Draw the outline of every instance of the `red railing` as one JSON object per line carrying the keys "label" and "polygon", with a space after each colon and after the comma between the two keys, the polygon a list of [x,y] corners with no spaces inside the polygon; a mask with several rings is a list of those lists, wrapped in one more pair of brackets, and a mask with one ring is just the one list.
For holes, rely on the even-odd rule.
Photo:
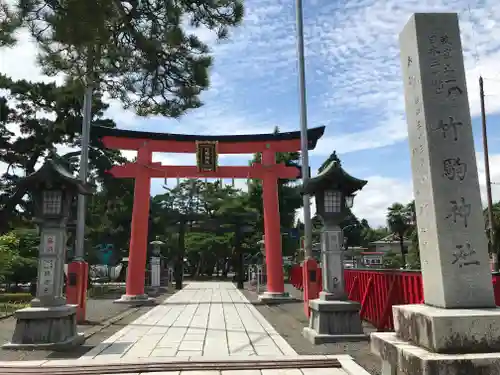
{"label": "red railing", "polygon": [[[424,302],[421,274],[419,271],[381,270],[354,269],[346,269],[344,272],[345,284],[345,290],[348,295],[349,300],[356,301],[361,304],[360,315],[362,319],[367,321],[374,325],[379,331],[389,330],[393,330],[392,306],[404,304],[419,304]],[[290,281],[295,288],[299,289],[303,289],[301,265],[294,265],[290,272]],[[496,304],[500,306],[500,275],[493,275],[492,279],[494,290]],[[317,276],[321,276],[320,271]]]}

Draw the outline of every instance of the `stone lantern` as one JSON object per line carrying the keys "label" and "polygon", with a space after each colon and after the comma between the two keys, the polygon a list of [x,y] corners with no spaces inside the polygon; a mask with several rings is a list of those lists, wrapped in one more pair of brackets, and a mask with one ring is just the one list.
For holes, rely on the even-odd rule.
{"label": "stone lantern", "polygon": [[160,240],[158,235],[155,240],[150,242],[153,248],[152,251],[152,255],[150,265],[151,263],[151,287],[155,289],[160,288],[161,284],[161,268],[160,261],[161,247],[166,244]]}
{"label": "stone lantern", "polygon": [[19,181],[17,188],[25,191],[31,195],[34,203],[35,213],[34,222],[40,227],[40,238],[37,287],[36,297],[31,301],[31,307],[18,310],[15,314],[17,322],[11,342],[3,346],[4,348],[19,349],[35,349],[52,350],[65,349],[69,345],[82,344],[83,336],[78,335],[76,323],[76,306],[66,304],[66,299],[63,295],[64,277],[64,269],[67,235],[67,226],[69,221],[72,204],[78,194],[91,195],[93,190],[91,186],[74,177],[55,156],[48,158],[39,170]]}
{"label": "stone lantern", "polygon": [[322,252],[322,278],[323,290],[317,299],[308,301],[311,312],[309,327],[304,329],[304,336],[315,344],[353,339],[365,339],[361,322],[359,316],[360,303],[348,301],[344,289],[343,234],[340,224],[350,213],[353,203],[355,193],[360,190],[366,185],[367,181],[355,178],[346,173],[338,160],[334,160],[317,176],[309,180],[303,187],[303,192],[315,196],[317,213],[323,223],[321,240]]}
{"label": "stone lantern", "polygon": [[252,225],[244,224],[236,227],[236,242],[235,244],[238,255],[238,270],[237,289],[244,289],[244,253],[242,247],[241,249],[241,244],[245,235],[254,232],[255,228]]}

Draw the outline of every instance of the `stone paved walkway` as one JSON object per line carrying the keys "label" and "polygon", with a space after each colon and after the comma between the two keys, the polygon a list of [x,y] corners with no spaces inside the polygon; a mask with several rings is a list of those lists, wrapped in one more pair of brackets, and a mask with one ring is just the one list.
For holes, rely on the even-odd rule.
{"label": "stone paved walkway", "polygon": [[258,311],[232,283],[212,282],[193,282],[158,306],[153,309],[103,342],[84,355],[80,359],[101,359],[163,357],[238,356],[296,356],[297,354],[292,348],[274,329]]}
{"label": "stone paved walkway", "polygon": [[[278,361],[279,359],[297,361],[297,368],[284,369],[266,369],[218,371],[184,371],[154,372],[155,374],[176,375],[369,375],[366,371],[354,362],[349,355],[317,355],[309,356],[299,355],[276,331],[264,317],[231,282],[192,282],[184,288],[92,349],[81,357],[72,361],[48,361],[25,363],[26,366],[39,366],[42,371],[45,366],[62,366],[79,368],[79,366],[133,363],[139,363],[146,368],[148,363],[181,363],[186,361],[200,363],[203,369],[203,361],[210,363],[228,363],[235,360]],[[341,364],[343,368],[300,368],[300,363],[308,359],[320,361],[335,357]],[[125,375],[146,375],[150,372],[139,372]]]}

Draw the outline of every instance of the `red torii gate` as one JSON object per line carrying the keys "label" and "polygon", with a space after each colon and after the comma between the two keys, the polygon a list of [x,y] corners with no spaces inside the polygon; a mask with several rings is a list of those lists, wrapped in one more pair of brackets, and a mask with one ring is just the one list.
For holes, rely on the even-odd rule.
{"label": "red torii gate", "polygon": [[[276,152],[300,152],[300,132],[293,132],[270,134],[209,136],[197,135],[185,135],[136,131],[104,127],[93,127],[91,131],[101,139],[105,147],[112,149],[137,151],[137,162],[112,167],[109,172],[116,178],[135,178],[133,213],[131,225],[131,233],[128,270],[126,282],[126,295],[121,298],[130,301],[148,299],[144,292],[145,266],[147,259],[148,220],[149,216],[151,178],[229,178],[262,179],[263,184],[264,227],[267,276],[267,297],[274,298],[284,294],[279,206],[278,199],[278,179],[292,179],[300,177],[300,171],[295,167],[276,163]],[[214,142],[216,154],[243,154],[262,153],[262,163],[254,163],[250,166],[217,166],[211,171],[200,170],[199,166],[168,166],[152,162],[152,152],[195,153],[200,142]],[[325,128],[319,127],[308,130],[308,149],[314,149]]]}

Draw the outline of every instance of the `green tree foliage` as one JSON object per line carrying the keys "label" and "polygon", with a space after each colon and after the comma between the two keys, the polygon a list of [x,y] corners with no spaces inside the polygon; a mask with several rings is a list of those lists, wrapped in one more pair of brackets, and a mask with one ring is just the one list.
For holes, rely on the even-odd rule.
{"label": "green tree foliage", "polygon": [[0,282],[11,284],[27,283],[35,279],[37,274],[37,254],[34,254],[33,246],[34,242],[39,242],[38,236],[32,231],[19,231],[8,233],[0,236]]}
{"label": "green tree foliage", "polygon": [[389,235],[389,231],[388,228],[384,227],[372,228],[369,226],[364,225],[363,224],[362,229],[363,227],[361,237],[362,237],[361,246],[366,247],[368,247],[370,243],[381,239]]}
{"label": "green tree foliage", "polygon": [[0,2],[0,47],[5,46],[12,46],[16,41],[14,37],[14,33],[21,24],[19,17],[11,11],[11,10],[5,2]]}
{"label": "green tree foliage", "polygon": [[[498,254],[500,253],[500,201],[493,204],[492,208],[494,240],[495,248],[490,250]],[[490,238],[489,227],[490,227],[488,213],[487,209],[484,209],[485,228],[488,238]]]}
{"label": "green tree foliage", "polygon": [[[0,178],[0,233],[4,233],[10,229],[12,224],[19,224],[24,219],[33,217],[32,201],[23,198],[26,192],[16,188],[16,184],[20,177],[34,172],[38,164],[56,147],[72,150],[79,146],[79,135],[81,128],[81,104],[82,92],[78,85],[70,81],[60,88],[54,84],[34,83],[23,80],[14,81],[0,74],[0,161],[7,164],[7,170]],[[93,137],[89,148],[90,178],[100,183],[108,182],[111,178],[106,172],[112,165],[124,161],[118,151],[104,149],[97,138]],[[94,97],[92,125],[114,127],[115,125],[111,120],[103,118],[103,112],[109,107],[101,101],[101,96],[98,92]],[[69,151],[62,156],[70,169],[77,170],[79,151]]]}
{"label": "green tree foliage", "polygon": [[358,220],[358,218],[349,210],[350,214],[343,221],[340,226],[343,230],[344,238],[344,245],[348,247],[358,246],[362,245],[363,241],[363,234],[366,229],[369,228],[368,224],[366,220],[363,222]]}
{"label": "green tree foliage", "polygon": [[[214,183],[207,183],[201,180],[193,179],[182,181],[176,186],[167,190],[162,194],[156,195],[152,200],[152,214],[153,218],[150,230],[152,236],[158,235],[166,241],[171,260],[177,257],[188,258],[188,271],[194,275],[205,274],[211,274],[212,270],[216,267],[224,271],[223,266],[228,258],[234,258],[235,252],[235,233],[238,227],[248,223],[241,220],[242,215],[253,212],[254,217],[249,222],[255,230],[242,236],[239,245],[245,253],[254,254],[257,250],[257,237],[261,236],[261,228],[255,225],[257,218],[256,210],[250,204],[251,200],[248,194],[229,186],[224,186],[218,181]],[[180,230],[183,224],[184,229]]]}
{"label": "green tree foliage", "polygon": [[421,267],[420,258],[420,254],[418,248],[418,244],[417,247],[412,246],[408,252],[407,261],[408,268],[414,270],[419,270]]}
{"label": "green tree foliage", "polygon": [[134,181],[130,179],[107,179],[106,183],[102,185],[102,189],[89,198],[85,249],[89,263],[94,264],[98,263],[96,250],[96,246],[103,244],[113,244],[115,252],[113,261],[116,262],[127,256],[129,248],[129,244],[133,204],[134,186]]}
{"label": "green tree foliage", "polygon": [[389,269],[398,269],[403,268],[404,262],[402,255],[393,252],[389,252],[384,255],[383,260],[383,267]]}
{"label": "green tree foliage", "polygon": [[108,92],[113,98],[119,98],[126,107],[133,107],[139,115],[156,114],[177,117],[187,110],[201,106],[199,94],[209,86],[208,71],[212,62],[208,46],[195,35],[194,30],[199,27],[213,31],[219,40],[226,38],[230,27],[240,24],[243,14],[242,0],[201,1],[119,0],[84,1],[76,0],[18,0],[12,1],[0,0],[0,8],[5,16],[0,23],[0,45],[13,45],[13,31],[19,27],[26,27],[40,49],[38,60],[45,74],[52,75],[63,73],[71,77],[88,77],[93,86]]}
{"label": "green tree foliage", "polygon": [[233,233],[219,234],[208,231],[193,231],[186,234],[186,242],[185,242],[190,274],[196,276],[203,274],[212,275],[212,272],[216,263],[220,258],[224,258],[230,255],[230,245],[232,241]]}
{"label": "green tree foliage", "polygon": [[6,234],[1,236],[0,237],[0,282],[5,283],[12,274],[12,269],[13,259],[15,256],[15,249],[17,246],[17,239],[14,235],[10,234]]}
{"label": "green tree foliage", "polygon": [[400,203],[393,203],[388,209],[387,219],[388,227],[400,244],[400,249],[402,258],[403,266],[406,264],[406,254],[407,250],[405,249],[404,242],[413,229],[415,220],[414,210],[412,204],[406,205],[406,206]]}

